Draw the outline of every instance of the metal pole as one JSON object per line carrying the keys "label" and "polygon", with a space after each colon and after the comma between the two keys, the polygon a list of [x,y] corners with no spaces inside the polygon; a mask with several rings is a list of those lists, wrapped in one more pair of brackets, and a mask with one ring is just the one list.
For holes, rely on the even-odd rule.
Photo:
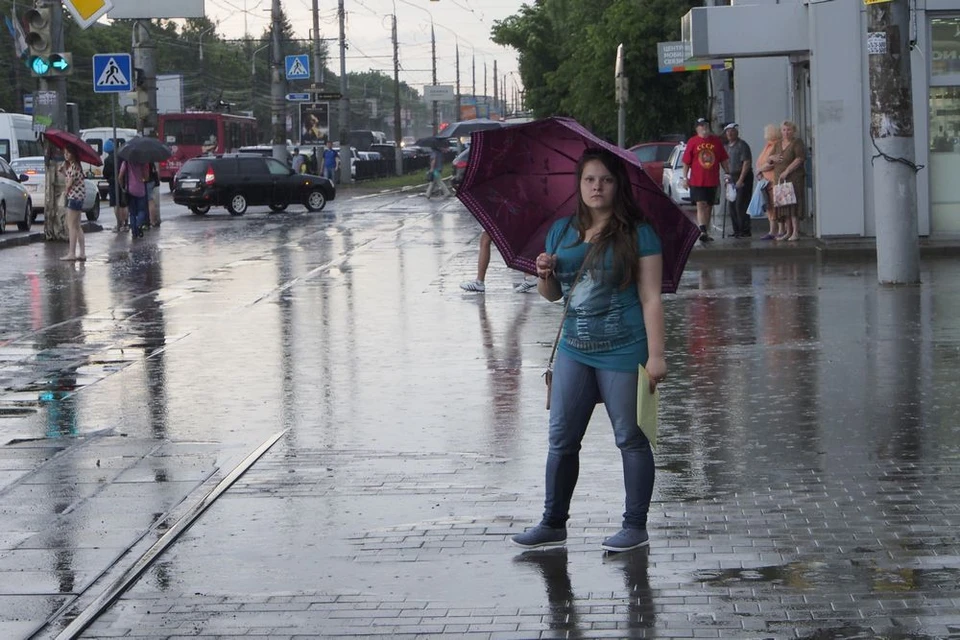
{"label": "metal pole", "polygon": [[494,60],[493,65],[493,92],[494,104],[495,108],[499,110],[498,80],[497,62],[498,61]]}
{"label": "metal pole", "polygon": [[138,88],[145,92],[146,102],[146,109],[144,113],[138,101],[137,129],[142,135],[149,136],[154,133],[157,121],[157,88],[155,55],[155,48],[147,25],[140,21],[135,21],[133,28],[133,35],[134,67],[140,70],[142,83]]}
{"label": "metal pole", "polygon": [[625,66],[623,44],[618,44],[615,66],[615,97],[618,107],[618,146],[625,149],[626,108],[627,100],[627,79],[625,75],[624,64]]}
{"label": "metal pole", "polygon": [[[432,82],[435,87],[437,83],[436,43],[434,26],[431,17],[431,36],[432,58]],[[438,116],[437,101],[431,101],[432,111],[432,126],[434,135],[438,134]]]}
{"label": "metal pole", "polygon": [[281,0],[273,0],[271,12],[272,26],[271,40],[272,44],[271,55],[271,113],[273,157],[282,162],[286,163],[287,159],[285,116],[285,95],[283,62],[280,38],[282,26]]}
{"label": "metal pole", "polygon": [[915,156],[909,24],[910,8],[907,0],[894,0],[889,3],[868,5],[868,35],[876,41],[878,53],[869,53],[869,76],[871,115],[870,134],[876,151],[872,161],[876,229],[878,280],[885,284],[920,283]]}
{"label": "metal pole", "polygon": [[114,150],[113,174],[113,185],[115,208],[115,215],[119,221],[119,216],[117,216],[116,209],[120,207],[118,179],[119,171],[117,153],[118,149],[116,119],[117,104],[119,101],[119,94],[114,94],[111,101],[111,112],[112,138]]}
{"label": "metal pole", "polygon": [[453,120],[458,121],[462,119],[461,112],[461,95],[460,72],[460,65],[459,44],[457,40],[455,52],[456,50],[456,113]]}
{"label": "metal pole", "polygon": [[392,33],[394,73],[394,127],[395,153],[395,163],[396,173],[398,176],[403,174],[403,165],[402,150],[399,143],[402,139],[401,116],[400,86],[399,73],[399,53],[396,14],[392,15]]}
{"label": "metal pole", "polygon": [[323,78],[319,29],[319,4],[318,0],[312,0],[313,39],[313,62],[314,68],[313,79],[316,84],[322,86]]}
{"label": "metal pole", "polygon": [[339,136],[342,148],[346,148],[349,141],[349,99],[347,95],[346,56],[345,25],[345,19],[344,0],[339,0],[338,5],[339,31],[340,61],[340,76],[339,81],[341,97],[338,122],[340,131]]}
{"label": "metal pole", "polygon": [[[66,77],[57,77],[50,80],[41,77],[38,88],[42,91],[52,90],[57,93],[56,106],[53,128],[67,130],[66,107]],[[47,206],[44,218],[44,231],[46,240],[68,240],[68,235],[63,207]],[[51,52],[64,51],[63,40],[63,26],[62,3],[56,2],[48,5],[51,10]],[[48,203],[56,202],[63,184],[61,179],[46,180],[45,199]],[[46,153],[45,168],[46,176],[57,176],[58,165],[51,153]]]}

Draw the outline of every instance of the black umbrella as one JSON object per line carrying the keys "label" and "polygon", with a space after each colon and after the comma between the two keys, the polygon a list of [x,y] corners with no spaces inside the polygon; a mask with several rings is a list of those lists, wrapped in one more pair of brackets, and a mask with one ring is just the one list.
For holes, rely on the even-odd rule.
{"label": "black umbrella", "polygon": [[443,150],[449,148],[449,143],[447,138],[443,137],[436,137],[433,136],[422,138],[416,141],[415,146],[426,148]]}
{"label": "black umbrella", "polygon": [[136,137],[125,144],[118,153],[119,158],[127,161],[137,163],[149,163],[160,162],[167,159],[172,156],[172,151],[165,145],[153,138],[145,137]]}

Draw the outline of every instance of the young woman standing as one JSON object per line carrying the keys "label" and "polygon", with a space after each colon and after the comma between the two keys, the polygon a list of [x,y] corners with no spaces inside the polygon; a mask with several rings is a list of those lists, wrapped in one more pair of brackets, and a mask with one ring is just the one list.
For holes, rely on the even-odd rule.
{"label": "young woman standing", "polygon": [[85,240],[80,220],[86,193],[86,188],[83,171],[79,162],[77,151],[68,145],[64,150],[64,161],[59,170],[65,180],[65,188],[66,224],[68,232],[68,253],[59,259],[65,261],[86,261]]}
{"label": "young woman standing", "polygon": [[664,320],[661,296],[663,266],[659,238],[636,204],[622,159],[603,149],[586,149],[577,165],[578,203],[575,215],[557,221],[548,233],[545,252],[537,257],[538,292],[551,302],[566,296],[568,305],[554,368],[550,410],[544,513],[540,524],[512,538],[514,544],[526,548],[565,544],[570,503],[579,475],[579,449],[596,403],[604,402],[622,458],[626,502],[621,531],[603,541],[601,548],[610,551],[625,551],[648,544],[647,517],[654,481],[654,462],[650,445],[637,424],[638,365],[644,364],[654,385],[667,375],[664,357]]}

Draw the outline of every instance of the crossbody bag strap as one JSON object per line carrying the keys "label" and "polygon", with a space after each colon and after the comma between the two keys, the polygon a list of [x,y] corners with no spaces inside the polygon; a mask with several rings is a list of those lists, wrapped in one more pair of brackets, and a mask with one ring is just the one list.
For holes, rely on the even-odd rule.
{"label": "crossbody bag strap", "polygon": [[592,245],[590,249],[586,254],[582,263],[567,294],[563,311],[548,363],[548,370],[552,370],[552,366],[554,361],[566,316],[567,316],[572,293],[576,286],[579,282],[594,248]]}

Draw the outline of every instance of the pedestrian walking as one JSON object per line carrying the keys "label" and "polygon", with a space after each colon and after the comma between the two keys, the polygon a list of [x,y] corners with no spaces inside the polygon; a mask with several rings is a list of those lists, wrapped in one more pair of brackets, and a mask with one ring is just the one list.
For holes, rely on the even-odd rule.
{"label": "pedestrian walking", "polygon": [[590,148],[581,155],[576,168],[578,201],[575,214],[553,223],[546,240],[546,251],[537,257],[538,292],[548,300],[567,299],[550,392],[549,442],[545,478],[545,507],[540,524],[510,539],[518,546],[530,548],[565,544],[570,502],[578,479],[581,442],[597,402],[604,402],[622,459],[626,499],[621,531],[601,542],[604,551],[625,551],[648,544],[647,517],[656,472],[650,444],[637,424],[638,365],[644,365],[654,386],[666,376],[664,353],[664,318],[661,295],[663,265],[660,240],[636,204],[623,160],[607,150]]}
{"label": "pedestrian walking", "polygon": [[434,191],[438,191],[445,197],[451,197],[451,192],[445,183],[442,178],[443,162],[443,151],[439,148],[434,148],[432,152],[430,170],[430,178],[425,195],[428,199],[432,196]]}
{"label": "pedestrian walking", "polygon": [[301,153],[299,148],[295,147],[293,151],[292,168],[295,173],[298,174],[304,173],[304,168],[306,161],[306,157]]}
{"label": "pedestrian walking", "polygon": [[148,216],[149,221],[145,226],[153,228],[159,227],[161,223],[159,209],[159,195],[155,191],[160,185],[159,173],[155,163],[147,163],[148,173],[147,181],[145,183],[147,204]]}
{"label": "pedestrian walking", "polygon": [[102,174],[108,185],[108,201],[114,212],[116,223],[114,232],[118,233],[129,228],[125,197],[123,192],[117,184],[116,167],[116,148],[112,139],[107,139],[104,143],[103,148],[107,155],[104,161]]}
{"label": "pedestrian walking", "polygon": [[121,166],[119,178],[122,187],[126,193],[132,238],[143,237],[143,227],[148,215],[147,192],[146,183],[149,178],[149,170],[146,164],[123,161]]}
{"label": "pedestrian walking", "polygon": [[328,140],[325,145],[325,149],[323,153],[323,177],[327,178],[332,181],[335,181],[335,174],[340,170],[341,164],[340,156],[338,151],[334,149],[332,141]]}
{"label": "pedestrian walking", "polygon": [[59,259],[65,261],[85,261],[85,239],[80,219],[86,194],[85,176],[78,158],[78,152],[69,145],[64,148],[64,163],[60,166],[59,170],[65,180],[65,195],[66,223],[68,234],[68,253]]}
{"label": "pedestrian walking", "polygon": [[720,167],[729,174],[729,166],[727,153],[722,140],[717,136],[711,133],[708,120],[701,118],[696,121],[696,135],[687,142],[682,159],[683,167],[683,180],[689,187],[691,200],[697,207],[697,222],[701,233],[700,241],[705,244],[713,240],[708,231],[712,209],[716,200],[716,194],[720,181]]}
{"label": "pedestrian walking", "polygon": [[727,177],[728,183],[733,183],[736,189],[736,200],[731,203],[730,210],[734,238],[744,238],[751,237],[751,222],[747,210],[753,191],[754,180],[752,167],[753,161],[750,147],[739,135],[739,125],[735,123],[728,123],[723,130],[727,140],[725,147],[728,156],[729,170]]}
{"label": "pedestrian walking", "polygon": [[[479,246],[478,265],[477,276],[475,280],[467,281],[461,283],[460,288],[466,291],[481,293],[485,293],[485,276],[490,264],[491,256],[491,247],[492,241],[490,236],[485,230],[480,235]],[[524,276],[523,280],[514,286],[515,293],[525,293],[532,290],[536,287],[536,282]]]}

